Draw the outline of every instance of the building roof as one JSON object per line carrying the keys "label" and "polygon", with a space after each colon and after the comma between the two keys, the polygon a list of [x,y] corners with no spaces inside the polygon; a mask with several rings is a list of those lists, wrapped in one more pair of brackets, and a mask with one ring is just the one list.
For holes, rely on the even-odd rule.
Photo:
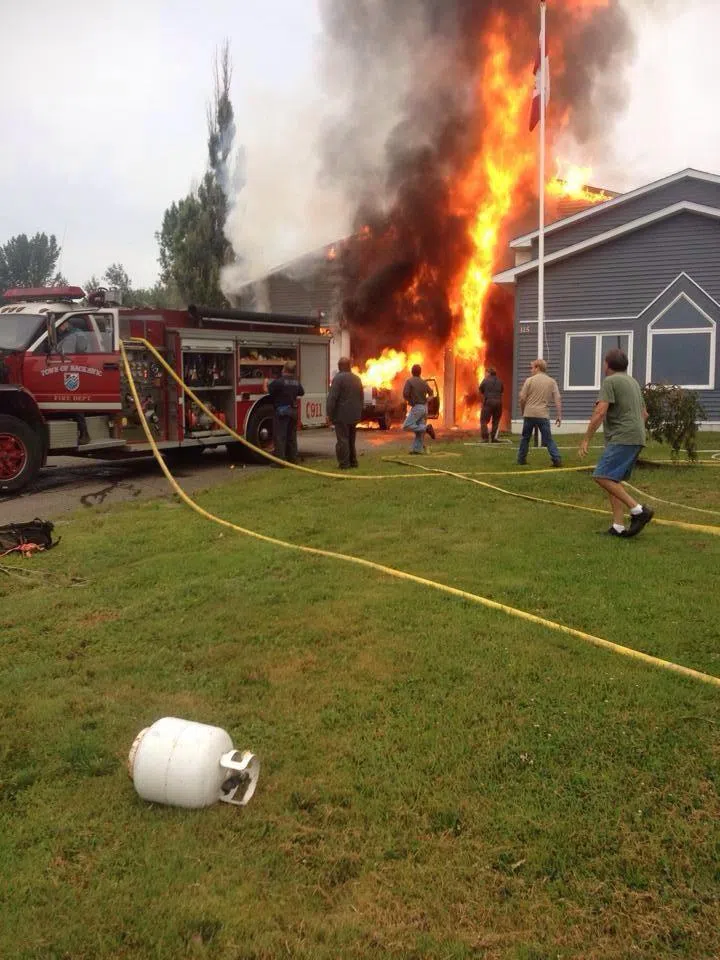
{"label": "building roof", "polygon": [[[545,228],[545,235],[561,230],[570,225],[589,218],[673,183],[687,178],[720,184],[720,176],[696,170],[692,168],[687,168],[679,172],[626,193],[619,194],[604,202],[588,207],[580,212],[556,221]],[[533,241],[537,239],[539,231],[535,230],[511,240],[510,247],[514,249],[531,249]]]}
{"label": "building roof", "polygon": [[[549,265],[568,258],[655,223],[684,212],[706,216],[720,220],[720,208],[712,207],[688,201],[681,201],[607,231],[561,249],[545,257],[545,264]],[[495,275],[493,281],[500,284],[513,284],[518,277],[536,270],[539,264],[538,259],[533,259],[519,265],[514,268]],[[716,182],[720,183],[720,177],[716,177]]]}

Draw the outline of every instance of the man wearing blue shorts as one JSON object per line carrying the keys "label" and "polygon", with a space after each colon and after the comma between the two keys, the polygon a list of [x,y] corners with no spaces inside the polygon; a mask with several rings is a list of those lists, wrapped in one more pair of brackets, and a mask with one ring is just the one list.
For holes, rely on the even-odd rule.
{"label": "man wearing blue shorts", "polygon": [[[613,522],[607,533],[612,536],[628,538],[636,536],[653,519],[654,511],[637,503],[628,493],[622,482],[629,479],[635,464],[646,442],[645,427],[647,412],[639,383],[627,374],[628,358],[621,349],[611,349],[605,357],[605,378],[584,438],[578,451],[581,459],[587,455],[589,442],[603,421],[606,447],[593,474],[594,481],[605,490],[610,500]],[[630,510],[629,528],[625,524],[625,506]]]}

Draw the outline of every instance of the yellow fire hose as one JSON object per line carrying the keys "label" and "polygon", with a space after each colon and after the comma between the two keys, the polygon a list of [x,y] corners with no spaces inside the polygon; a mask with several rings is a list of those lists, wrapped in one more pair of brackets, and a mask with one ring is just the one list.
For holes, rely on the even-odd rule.
{"label": "yellow fire hose", "polygon": [[[401,460],[392,461],[401,464],[431,473],[449,476],[479,485],[515,498],[527,500],[533,502],[550,504],[598,514],[604,514],[607,512],[596,508],[560,501],[543,498],[508,490],[495,485],[477,479],[473,476],[432,467],[426,467],[420,464],[406,462]],[[653,522],[661,525],[674,527],[694,532],[707,533],[711,535],[720,536],[720,526],[696,524],[655,518]]]}
{"label": "yellow fire hose", "polygon": [[[292,543],[247,529],[215,515],[206,510],[189,497],[173,477],[164,460],[150,429],[142,407],[124,345],[120,344],[124,369],[144,434],[163,473],[178,497],[199,515],[226,528],[265,543],[308,554],[340,561],[369,569],[409,582],[433,589],[581,640],[592,645],[685,677],[715,686],[720,688],[720,678],[642,652],[607,640],[478,595],[378,563],[355,556]],[[191,392],[171,370],[173,378],[193,397]],[[170,371],[164,360],[151,346],[146,344],[162,363]],[[312,474],[320,471],[306,470]]]}
{"label": "yellow fire hose", "polygon": [[[333,471],[323,471],[281,460],[268,451],[254,445],[217,417],[210,409],[182,379],[153,345],[144,338],[129,338],[128,342],[140,344],[152,355],[186,395],[222,430],[248,449],[285,468],[311,475],[341,480],[360,481],[372,481],[394,479],[416,479],[427,475],[415,472],[400,474],[367,475]],[[585,471],[592,467],[586,466],[550,470],[546,469],[527,471],[522,475],[534,474]],[[497,476],[514,475],[514,471],[489,471],[477,474],[481,476]]]}
{"label": "yellow fire hose", "polygon": [[629,483],[625,482],[625,486],[639,495],[644,498],[648,498],[657,502],[684,510],[720,517],[720,511],[711,510],[706,508],[701,508],[664,499],[643,491]]}

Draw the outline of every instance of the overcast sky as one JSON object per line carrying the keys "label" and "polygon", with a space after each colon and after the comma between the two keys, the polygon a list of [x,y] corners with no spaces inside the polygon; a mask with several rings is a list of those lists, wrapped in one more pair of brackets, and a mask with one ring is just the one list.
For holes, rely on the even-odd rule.
{"label": "overcast sky", "polygon": [[[93,0],[0,0],[4,40],[0,66],[0,243],[17,233],[54,232],[64,247],[61,268],[71,282],[82,283],[114,261],[124,263],[135,285],[149,285],[158,277],[156,234],[168,203],[181,198],[203,173],[206,154],[205,104],[210,93],[213,51],[227,35],[231,41],[234,70],[233,97],[240,131],[252,123],[265,98],[277,108],[312,90],[313,47],[319,28],[314,0]],[[720,112],[717,107],[717,44],[720,22],[717,0],[687,0],[681,13],[661,21],[636,14],[640,46],[631,75],[630,105],[616,127],[614,156],[582,158],[595,165],[594,182],[616,189],[630,188],[689,165],[720,173]]]}

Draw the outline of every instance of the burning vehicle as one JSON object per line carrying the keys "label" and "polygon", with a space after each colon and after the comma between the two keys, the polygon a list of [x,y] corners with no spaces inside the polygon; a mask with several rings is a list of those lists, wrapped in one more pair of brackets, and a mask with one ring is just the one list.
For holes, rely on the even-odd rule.
{"label": "burning vehicle", "polygon": [[379,387],[364,387],[364,401],[362,423],[377,423],[380,429],[386,431],[395,423],[402,423],[406,415],[407,406],[401,395],[391,388]]}
{"label": "burning vehicle", "polygon": [[[403,399],[401,390],[391,387],[379,387],[364,387],[365,398],[363,410],[362,423],[377,423],[381,430],[386,431],[394,424],[403,422],[407,414],[407,402]],[[428,382],[433,389],[435,395],[428,401],[428,419],[438,419],[440,414],[440,400],[438,384],[436,378],[428,378]]]}

